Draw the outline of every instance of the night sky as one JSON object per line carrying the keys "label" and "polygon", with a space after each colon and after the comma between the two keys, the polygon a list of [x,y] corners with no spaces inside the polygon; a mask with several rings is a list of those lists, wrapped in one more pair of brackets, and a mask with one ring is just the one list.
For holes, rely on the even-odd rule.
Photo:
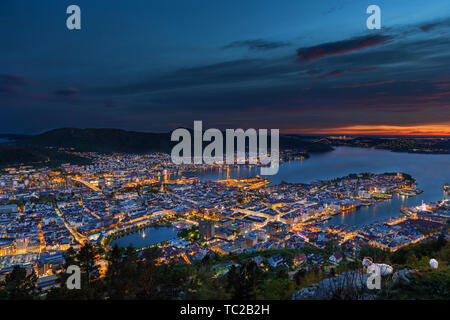
{"label": "night sky", "polygon": [[[232,128],[278,128],[287,133],[450,134],[450,0],[345,0],[341,1],[259,0],[108,0],[0,0],[0,133],[37,133],[60,127],[99,128],[103,127],[155,132],[168,131],[180,126],[192,127],[194,120],[203,120],[203,127]],[[66,8],[71,4],[79,4],[82,14],[82,30],[72,32],[66,28]],[[366,26],[366,8],[372,3],[381,7],[382,30],[368,30]]]}

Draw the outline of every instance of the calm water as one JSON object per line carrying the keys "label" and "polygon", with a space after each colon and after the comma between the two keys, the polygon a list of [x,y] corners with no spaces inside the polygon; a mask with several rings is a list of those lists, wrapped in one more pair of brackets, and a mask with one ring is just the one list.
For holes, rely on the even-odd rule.
{"label": "calm water", "polygon": [[[279,183],[283,181],[295,183],[300,182],[307,183],[317,180],[326,180],[347,175],[351,173],[357,173],[370,172],[374,173],[395,172],[402,172],[410,174],[417,180],[417,187],[425,192],[417,196],[409,198],[395,195],[391,200],[377,203],[369,207],[363,207],[357,211],[349,214],[334,216],[327,224],[344,224],[360,226],[399,215],[401,206],[411,206],[421,204],[422,200],[426,202],[435,202],[443,199],[443,185],[450,182],[450,155],[436,155],[397,153],[385,150],[345,147],[337,147],[331,152],[311,155],[309,159],[292,161],[281,164],[277,175],[268,177],[272,183]],[[259,168],[250,169],[246,168],[233,169],[228,172],[228,177],[244,177],[259,174]],[[227,177],[227,171],[205,171],[202,180],[219,179]]]}
{"label": "calm water", "polygon": [[[406,197],[395,195],[391,200],[377,203],[369,207],[364,207],[354,212],[344,215],[338,215],[329,220],[326,224],[343,224],[360,226],[400,215],[400,208],[404,206],[410,206],[422,204],[422,200],[426,202],[435,202],[443,199],[443,185],[450,182],[450,155],[433,155],[398,153],[383,150],[346,147],[337,147],[334,151],[320,154],[312,154],[309,159],[292,161],[281,164],[277,175],[268,177],[272,183],[279,183],[283,181],[294,183],[307,183],[317,180],[327,180],[348,175],[352,173],[370,172],[374,173],[395,172],[402,172],[410,174],[417,180],[417,187],[425,192],[415,197]],[[131,244],[138,248],[177,238],[177,230],[171,227],[162,227],[158,228],[150,227],[137,233],[129,235],[113,241],[113,244],[125,247]],[[259,168],[235,168],[228,170],[217,170],[211,169],[203,171],[200,178],[204,181],[238,177],[247,177],[259,174]]]}
{"label": "calm water", "polygon": [[139,232],[127,235],[113,241],[112,245],[116,244],[120,247],[126,247],[131,244],[134,248],[139,248],[159,243],[164,241],[171,240],[177,238],[178,231],[172,227],[160,227],[156,228],[154,227],[150,227],[139,231]]}

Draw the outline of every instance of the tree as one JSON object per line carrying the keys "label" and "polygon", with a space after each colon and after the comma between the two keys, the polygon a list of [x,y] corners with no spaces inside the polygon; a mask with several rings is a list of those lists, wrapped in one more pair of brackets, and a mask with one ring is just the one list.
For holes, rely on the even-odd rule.
{"label": "tree", "polygon": [[327,241],[325,245],[324,251],[325,251],[327,255],[331,255],[332,254],[337,250],[338,246],[338,242],[335,240],[330,240],[332,241]]}
{"label": "tree", "polygon": [[412,254],[408,256],[406,263],[410,266],[412,267],[416,266],[419,262],[419,261],[415,254],[413,252]]}
{"label": "tree", "polygon": [[124,250],[114,246],[111,251],[106,255],[109,263],[104,282],[106,286],[106,290],[110,299],[135,299],[139,291],[140,280],[139,277],[141,273],[139,269],[140,266],[135,249],[131,245]]}
{"label": "tree", "polygon": [[201,261],[201,265],[206,268],[210,265],[211,261],[211,257],[210,254],[206,254]]}
{"label": "tree", "polygon": [[89,286],[91,282],[97,278],[99,274],[98,271],[98,267],[96,264],[96,258],[99,252],[97,248],[93,245],[87,241],[80,249],[76,257],[78,263],[81,270],[87,285]]}
{"label": "tree", "polygon": [[359,254],[360,258],[362,259],[365,257],[371,257],[375,262],[378,261],[384,261],[388,254],[387,252],[381,249],[366,245],[367,246],[362,247]]}
{"label": "tree", "polygon": [[189,279],[196,273],[193,272],[201,272],[201,270],[196,270],[194,271],[191,265],[184,264],[182,263],[175,262],[168,264],[164,264],[158,267],[158,279],[160,294],[160,299],[175,299],[181,297],[182,293],[184,290]]}
{"label": "tree", "polygon": [[238,268],[233,265],[227,275],[227,280],[228,288],[232,293],[232,299],[241,300],[248,300],[255,299],[259,286],[262,281],[262,272],[254,261],[251,261],[246,264]]}
{"label": "tree", "polygon": [[36,291],[35,283],[37,278],[33,269],[30,274],[27,274],[27,270],[23,268],[16,264],[10,274],[9,273],[6,277],[4,282],[0,284],[3,289],[3,295],[6,299],[13,300],[25,300],[32,299]]}
{"label": "tree", "polygon": [[190,300],[218,300],[229,299],[231,298],[230,294],[224,286],[224,282],[222,278],[212,278],[210,273],[203,270],[196,270],[190,281],[188,285],[186,294],[184,296],[185,299]]}
{"label": "tree", "polygon": [[306,270],[304,269],[299,269],[294,275],[294,280],[298,287],[299,286],[300,286],[306,274]]}
{"label": "tree", "polygon": [[265,280],[260,292],[257,297],[258,299],[281,300],[289,300],[292,298],[292,294],[295,292],[295,282],[287,278],[281,279],[283,278],[270,278],[272,279]]}
{"label": "tree", "polygon": [[436,242],[434,247],[435,251],[438,251],[447,244],[447,240],[445,238],[445,233],[443,232],[441,232]]}
{"label": "tree", "polygon": [[138,295],[138,299],[155,299],[158,295],[158,283],[160,279],[158,272],[158,267],[156,263],[156,260],[159,255],[159,248],[151,248],[144,251],[143,256],[143,262],[139,268],[140,276],[139,278],[141,286]]}
{"label": "tree", "polygon": [[97,259],[101,251],[95,246],[89,243],[85,243],[77,253],[72,247],[68,249],[65,254],[65,269],[72,265],[80,267],[81,275],[81,289],[74,289],[72,290],[68,289],[66,284],[67,280],[70,275],[65,272],[61,272],[59,280],[59,287],[52,289],[47,295],[47,299],[54,299],[58,300],[63,299],[67,299],[71,300],[80,299],[84,300],[89,299],[98,299],[103,298],[104,292],[103,283],[98,281],[99,273],[98,267],[96,264]]}

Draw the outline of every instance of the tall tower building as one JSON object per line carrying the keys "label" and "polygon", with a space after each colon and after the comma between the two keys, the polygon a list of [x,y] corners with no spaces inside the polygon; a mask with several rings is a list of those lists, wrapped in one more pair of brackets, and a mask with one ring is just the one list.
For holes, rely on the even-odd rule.
{"label": "tall tower building", "polygon": [[206,221],[204,220],[199,222],[199,231],[201,236],[207,240],[213,238],[215,235],[215,228],[214,224],[210,221]]}

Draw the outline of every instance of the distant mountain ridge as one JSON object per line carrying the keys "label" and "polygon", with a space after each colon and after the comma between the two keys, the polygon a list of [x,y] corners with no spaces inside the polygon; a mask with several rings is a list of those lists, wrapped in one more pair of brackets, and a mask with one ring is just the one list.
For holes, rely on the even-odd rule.
{"label": "distant mountain ridge", "polygon": [[[133,153],[140,154],[152,152],[162,152],[169,153],[173,147],[177,142],[171,142],[171,133],[153,133],[130,131],[119,129],[108,128],[97,129],[61,128],[48,131],[37,135],[17,137],[18,139],[10,143],[6,143],[0,144],[0,166],[11,165],[15,164],[15,156],[18,162],[24,164],[35,163],[47,158],[46,162],[54,163],[52,160],[56,160],[55,165],[64,160],[68,163],[70,159],[67,153],[54,150],[60,148],[71,149],[81,152],[118,153]],[[331,146],[324,143],[319,143],[304,139],[300,137],[280,135],[280,149],[291,149],[306,153],[317,152],[325,152],[333,150]],[[204,146],[208,144],[208,142],[204,142]],[[268,144],[270,148],[270,138]],[[80,159],[75,159],[79,162]]]}
{"label": "distant mountain ridge", "polygon": [[9,140],[17,140],[21,139],[25,137],[27,137],[27,135],[19,134],[0,133],[0,139]]}
{"label": "distant mountain ridge", "polygon": [[26,137],[17,142],[17,145],[22,146],[54,147],[61,148],[73,148],[77,151],[109,153],[114,152],[136,153],[155,152],[157,151],[166,152],[171,149],[170,133],[151,133],[128,131],[120,129],[89,129],[67,128],[62,128],[49,131],[33,136]]}
{"label": "distant mountain ridge", "polygon": [[[171,141],[171,133],[153,133],[130,131],[119,129],[89,129],[67,128],[62,128],[49,131],[33,136],[27,136],[15,142],[19,146],[49,147],[66,148],[73,148],[77,151],[109,153],[114,152],[134,153],[157,152],[169,152],[176,143]],[[280,149],[290,148],[305,152],[323,152],[333,150],[330,146],[326,144],[309,141],[300,137],[280,135]],[[204,146],[208,143],[204,141]]]}

